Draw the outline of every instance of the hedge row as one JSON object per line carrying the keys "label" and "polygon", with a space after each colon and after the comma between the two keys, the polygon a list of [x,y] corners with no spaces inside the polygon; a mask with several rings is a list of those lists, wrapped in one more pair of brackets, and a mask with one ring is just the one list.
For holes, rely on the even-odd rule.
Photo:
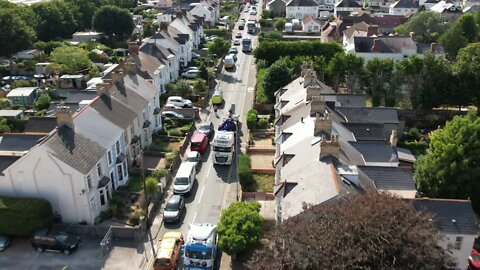
{"label": "hedge row", "polygon": [[41,228],[50,227],[53,223],[53,213],[51,205],[47,200],[36,198],[17,198],[4,196],[0,196],[0,233],[9,235],[28,236],[32,235],[37,229]]}
{"label": "hedge row", "polygon": [[251,170],[251,163],[250,156],[246,155],[242,155],[239,157],[238,172],[239,180],[241,185],[242,191],[248,192],[250,191],[254,191],[252,190],[253,184],[254,183],[253,176]]}
{"label": "hedge row", "polygon": [[227,34],[227,30],[225,29],[204,29],[204,34],[208,36],[215,35],[219,37],[225,37]]}

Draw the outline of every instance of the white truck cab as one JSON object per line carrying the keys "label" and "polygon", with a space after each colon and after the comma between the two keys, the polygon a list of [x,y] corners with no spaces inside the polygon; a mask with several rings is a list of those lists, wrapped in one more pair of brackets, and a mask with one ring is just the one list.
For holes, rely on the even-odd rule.
{"label": "white truck cab", "polygon": [[213,147],[213,163],[221,165],[230,165],[232,162],[234,151],[235,133],[232,131],[217,131],[211,143]]}

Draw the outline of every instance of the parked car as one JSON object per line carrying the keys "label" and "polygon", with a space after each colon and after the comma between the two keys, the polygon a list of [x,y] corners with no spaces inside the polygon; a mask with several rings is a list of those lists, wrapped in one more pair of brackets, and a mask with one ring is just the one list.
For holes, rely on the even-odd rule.
{"label": "parked car", "polygon": [[203,122],[199,125],[198,130],[199,132],[207,135],[207,137],[212,138],[213,138],[214,134],[214,130],[213,123],[210,121],[205,121],[207,122]]}
{"label": "parked car", "polygon": [[199,75],[200,71],[197,69],[195,70],[190,70],[182,73],[181,76],[185,78],[189,78],[191,79],[195,78]]}
{"label": "parked car", "polygon": [[215,35],[213,35],[206,37],[206,39],[204,40],[208,41],[212,41],[217,38],[219,38],[219,37]]}
{"label": "parked car", "polygon": [[242,38],[242,33],[241,32],[237,32],[235,36],[237,38]]}
{"label": "parked car", "polygon": [[35,233],[32,239],[31,244],[35,248],[37,252],[49,251],[53,251],[62,252],[66,255],[70,255],[74,251],[77,249],[81,242],[80,237],[68,234],[64,232],[54,233],[47,229],[38,229]]}
{"label": "parked car", "polygon": [[242,43],[241,42],[240,39],[236,39],[233,41],[233,45],[238,46]]}
{"label": "parked car", "polygon": [[174,194],[185,195],[189,195],[193,187],[194,182],[196,177],[196,171],[195,164],[190,162],[182,162],[182,163],[177,171],[173,181],[173,192]]}
{"label": "parked car", "polygon": [[163,221],[167,223],[174,222],[178,222],[180,219],[185,209],[185,201],[183,197],[179,195],[173,195],[168,201],[164,209],[163,217]]}
{"label": "parked car", "polygon": [[196,164],[195,166],[197,170],[200,166],[201,162],[201,156],[199,152],[197,151],[191,151],[187,153],[186,157],[186,161],[188,162],[192,162]]}
{"label": "parked car", "polygon": [[6,249],[10,244],[10,240],[8,236],[4,235],[0,235],[0,251],[2,251]]}
{"label": "parked car", "polygon": [[193,107],[193,104],[191,100],[183,98],[179,96],[170,96],[167,100],[166,104],[172,104],[179,107],[185,108],[189,108]]}
{"label": "parked car", "polygon": [[202,155],[206,152],[209,144],[209,138],[204,134],[199,132],[195,132],[192,136],[191,138],[190,149],[192,151],[196,151],[200,153]]}
{"label": "parked car", "polygon": [[212,96],[211,101],[213,105],[221,105],[223,102],[223,94],[221,90],[215,90]]}
{"label": "parked car", "polygon": [[172,270],[179,269],[178,263],[181,258],[181,250],[184,243],[183,235],[179,232],[167,232],[163,237],[160,243],[160,246],[156,254],[155,260],[153,264],[153,270]]}
{"label": "parked car", "polygon": [[238,54],[238,49],[235,47],[231,47],[229,51],[229,54]]}
{"label": "parked car", "polygon": [[200,57],[200,54],[198,54],[194,52],[192,52],[192,59],[195,59]]}
{"label": "parked car", "polygon": [[468,270],[476,270],[480,269],[480,254],[477,250],[473,249],[471,251],[471,255],[469,256],[468,265]]}
{"label": "parked car", "polygon": [[193,70],[199,70],[198,67],[192,66],[193,67],[188,67],[183,69],[182,72],[185,72]]}
{"label": "parked car", "polygon": [[172,111],[163,111],[162,114],[163,117],[177,119],[184,119],[185,117],[185,116],[176,112]]}
{"label": "parked car", "polygon": [[252,15],[257,15],[257,14],[256,10],[251,10],[249,14]]}
{"label": "parked car", "polygon": [[164,105],[163,108],[174,109],[182,109],[182,107],[169,103],[168,103]]}
{"label": "parked car", "polygon": [[235,62],[238,60],[237,55],[233,53],[231,54],[230,54]]}

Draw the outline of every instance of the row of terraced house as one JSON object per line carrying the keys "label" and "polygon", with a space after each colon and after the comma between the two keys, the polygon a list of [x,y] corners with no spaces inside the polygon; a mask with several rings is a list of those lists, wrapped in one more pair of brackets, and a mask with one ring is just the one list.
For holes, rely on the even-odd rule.
{"label": "row of terraced house", "polygon": [[[93,87],[96,91],[96,96],[83,101],[79,109],[60,103],[55,109],[55,117],[36,119],[32,117],[28,122],[24,133],[5,133],[0,141],[0,195],[20,197],[37,197],[46,199],[50,202],[55,213],[64,223],[75,223],[94,224],[99,221],[101,212],[109,209],[109,200],[117,189],[128,184],[130,167],[137,163],[141,154],[152,142],[152,134],[162,127],[160,112],[160,95],[166,92],[165,86],[179,77],[180,68],[192,60],[192,49],[197,49],[203,36],[204,18],[192,15],[185,11],[172,14],[170,24],[162,24],[162,28],[154,36],[139,43],[130,43],[129,54],[125,61],[111,68]],[[211,2],[214,7],[218,8],[217,2]]]}

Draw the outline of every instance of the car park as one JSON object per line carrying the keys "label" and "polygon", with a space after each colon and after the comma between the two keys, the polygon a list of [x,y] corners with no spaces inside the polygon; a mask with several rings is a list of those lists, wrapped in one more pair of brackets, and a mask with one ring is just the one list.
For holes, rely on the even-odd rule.
{"label": "car park", "polygon": [[170,96],[167,100],[166,104],[171,104],[175,105],[179,107],[185,108],[189,108],[193,107],[193,104],[191,100],[183,98],[179,96]]}
{"label": "car park", "polygon": [[183,213],[185,209],[185,201],[183,197],[179,195],[173,195],[167,202],[164,209],[163,216],[163,221],[167,223],[174,222],[178,222],[182,216]]}
{"label": "car park", "polygon": [[0,233],[0,251],[2,251],[6,249],[10,244],[10,238],[8,236],[4,235],[1,235]]}
{"label": "car park", "polygon": [[54,233],[47,229],[38,229],[35,233],[32,239],[31,243],[33,247],[37,252],[50,251],[62,252],[66,255],[70,255],[74,251],[77,249],[81,242],[80,237],[68,234],[64,232]]}
{"label": "car park", "polygon": [[181,253],[182,247],[184,243],[183,235],[179,232],[167,232],[163,237],[157,250],[156,257],[153,263],[153,270],[172,270],[179,269],[178,263],[181,258]]}
{"label": "car park", "polygon": [[181,76],[185,78],[189,78],[191,79],[195,78],[199,75],[200,71],[197,69],[195,70],[190,70],[182,73]]}
{"label": "car park", "polygon": [[213,124],[211,121],[206,121],[201,123],[198,128],[198,131],[207,135],[207,137],[212,138],[213,138],[214,133],[214,129]]}
{"label": "car park", "polygon": [[237,38],[242,38],[242,33],[241,32],[237,32],[235,36]]}
{"label": "car park", "polygon": [[186,154],[186,161],[189,162],[195,163],[195,166],[197,170],[199,169],[201,162],[201,156],[199,152],[195,151],[191,151]]}
{"label": "car park", "polygon": [[242,43],[241,42],[240,39],[236,39],[233,41],[233,45],[238,46]]}
{"label": "car park", "polygon": [[184,119],[185,117],[185,116],[176,112],[172,111],[164,111],[161,113],[163,117],[167,118],[176,119]]}

